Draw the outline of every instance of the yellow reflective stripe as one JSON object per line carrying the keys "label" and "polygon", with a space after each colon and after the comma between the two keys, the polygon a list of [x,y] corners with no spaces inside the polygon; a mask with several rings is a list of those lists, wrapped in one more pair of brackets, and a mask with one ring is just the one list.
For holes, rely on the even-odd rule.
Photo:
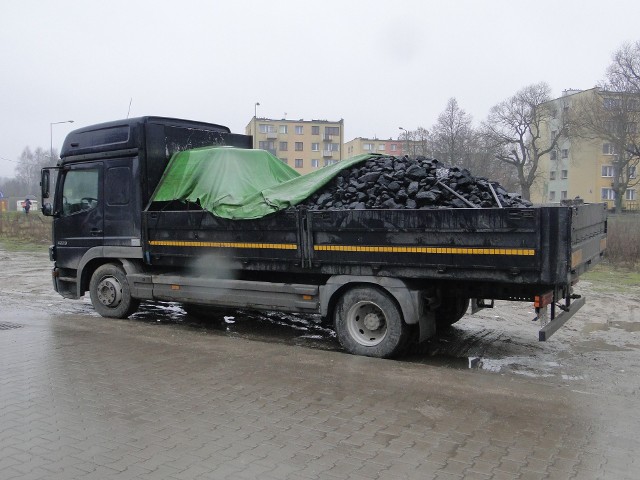
{"label": "yellow reflective stripe", "polygon": [[[369,246],[347,245],[314,245],[314,251],[323,251],[358,252],[389,253],[445,254],[464,255],[501,255],[524,256],[535,256],[535,249],[529,249],[498,248],[440,247],[400,246]],[[156,246],[195,247],[220,248],[272,249],[297,250],[297,244],[260,243],[238,242],[216,242],[161,240],[150,240],[149,245]]]}
{"label": "yellow reflective stripe", "polygon": [[166,246],[189,247],[229,248],[240,248],[263,249],[273,249],[294,250],[298,249],[296,244],[259,243],[237,242],[214,242],[194,241],[152,240],[148,243],[153,246]]}
{"label": "yellow reflective stripe", "polygon": [[392,246],[387,247],[379,246],[363,246],[341,245],[314,245],[314,251],[321,251],[362,252],[360,251],[387,253],[410,253],[433,254],[477,255],[502,255],[531,256],[535,255],[535,249],[516,249],[512,248],[508,249],[500,248],[479,248],[459,247],[455,248],[451,247],[426,247]]}

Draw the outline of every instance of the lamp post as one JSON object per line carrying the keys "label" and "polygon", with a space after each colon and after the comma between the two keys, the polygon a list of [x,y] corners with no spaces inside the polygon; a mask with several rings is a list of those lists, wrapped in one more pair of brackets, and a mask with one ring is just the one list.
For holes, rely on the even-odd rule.
{"label": "lamp post", "polygon": [[401,127],[399,127],[399,129],[405,132],[406,153],[407,157],[409,154],[409,133],[405,128]]}
{"label": "lamp post", "polygon": [[253,131],[253,148],[256,148],[257,142],[258,125],[257,124],[257,107],[261,105],[260,104],[259,102],[255,102],[254,107]]}
{"label": "lamp post", "polygon": [[50,125],[50,156],[52,163],[53,161],[53,144],[52,135],[53,125],[60,124],[68,123],[72,123],[75,121],[71,120],[66,120],[68,121],[51,122]]}

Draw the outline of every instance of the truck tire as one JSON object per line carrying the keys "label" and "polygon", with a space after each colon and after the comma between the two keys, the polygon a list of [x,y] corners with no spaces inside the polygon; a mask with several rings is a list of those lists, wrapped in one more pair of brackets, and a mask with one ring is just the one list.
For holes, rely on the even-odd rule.
{"label": "truck tire", "polygon": [[118,265],[109,263],[101,266],[94,272],[91,278],[89,289],[93,307],[101,316],[111,318],[126,318],[132,314],[138,309],[140,302],[139,300],[132,298],[130,289],[126,275],[123,269]]}
{"label": "truck tire", "polygon": [[455,297],[451,298],[443,298],[441,306],[435,311],[436,327],[437,330],[446,330],[461,319],[465,314],[469,305],[469,299],[461,297]]}
{"label": "truck tire", "polygon": [[390,296],[377,288],[369,287],[355,287],[344,293],[337,303],[334,313],[334,325],[340,344],[351,354],[383,358],[387,358],[400,354],[406,346],[409,336],[408,326],[404,322],[400,309]]}

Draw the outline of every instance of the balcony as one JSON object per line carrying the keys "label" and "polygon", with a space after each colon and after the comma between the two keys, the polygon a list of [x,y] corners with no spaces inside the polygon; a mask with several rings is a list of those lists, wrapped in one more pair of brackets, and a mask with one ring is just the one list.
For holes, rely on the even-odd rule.
{"label": "balcony", "polygon": [[278,137],[277,132],[267,132],[266,134],[266,138],[269,139],[277,139]]}
{"label": "balcony", "polygon": [[333,156],[335,152],[334,152],[330,150],[323,150],[323,157],[333,157]]}
{"label": "balcony", "polygon": [[332,142],[333,138],[333,135],[329,135],[325,134],[323,137],[323,141],[326,142]]}

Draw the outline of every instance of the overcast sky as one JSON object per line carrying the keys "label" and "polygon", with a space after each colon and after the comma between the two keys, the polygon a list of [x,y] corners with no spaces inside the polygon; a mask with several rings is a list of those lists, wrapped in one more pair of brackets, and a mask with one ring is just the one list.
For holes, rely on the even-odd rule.
{"label": "overcast sky", "polygon": [[51,123],[72,119],[75,123],[53,125],[53,147],[59,150],[65,136],[71,129],[126,117],[131,99],[130,116],[159,115],[224,124],[242,134],[259,101],[258,117],[345,120],[345,141],[360,137],[398,138],[399,128],[431,127],[451,96],[479,123],[493,106],[532,82],[547,81],[557,97],[567,88],[591,88],[602,78],[613,53],[623,42],[640,40],[640,0],[516,1],[345,0],[297,1],[90,0],[16,1],[0,0],[0,176],[13,176],[17,158],[25,147],[49,149]]}

